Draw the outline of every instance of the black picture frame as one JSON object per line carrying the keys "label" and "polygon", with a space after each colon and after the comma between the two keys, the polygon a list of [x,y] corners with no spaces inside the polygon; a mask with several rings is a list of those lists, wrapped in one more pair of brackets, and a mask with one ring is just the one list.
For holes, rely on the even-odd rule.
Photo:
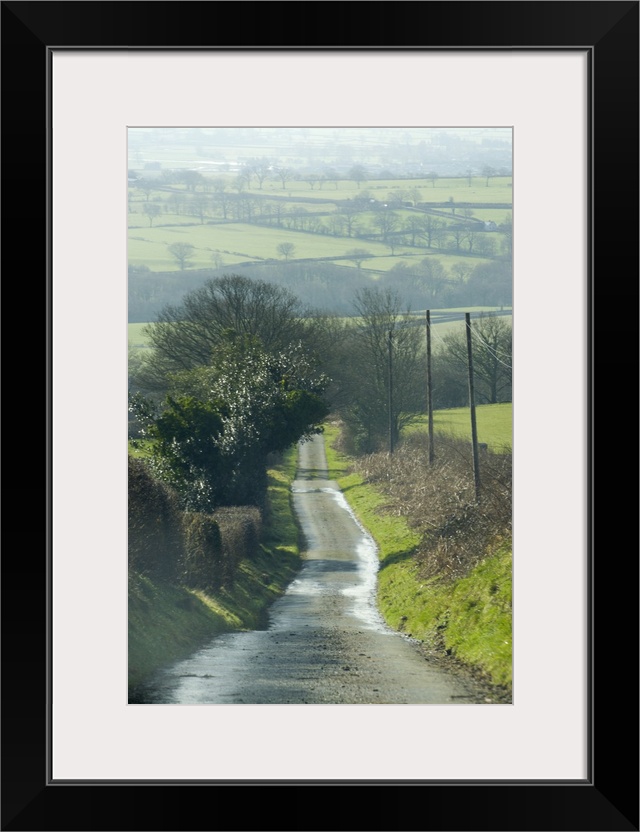
{"label": "black picture frame", "polygon": [[[638,299],[638,2],[501,2],[237,3],[199,2],[2,2],[3,214],[5,291],[18,302],[20,289],[37,279],[42,316],[33,329],[44,342],[35,362],[43,361],[45,406],[36,409],[21,361],[20,407],[11,408],[10,430],[29,434],[29,452],[40,451],[35,465],[45,464],[43,487],[35,498],[33,465],[10,464],[7,490],[20,496],[22,510],[46,514],[43,535],[36,538],[21,521],[14,537],[11,516],[2,566],[3,635],[2,830],[110,830],[301,829],[621,831],[638,829],[638,539],[628,536],[629,516],[636,518],[637,502],[628,507],[628,451],[621,435],[629,432],[628,368],[637,355],[637,316],[628,307]],[[590,610],[589,772],[585,782],[540,781],[406,782],[365,781],[209,782],[139,781],[58,783],[49,780],[51,683],[50,626],[51,519],[51,300],[48,138],[50,107],[48,64],[52,48],[233,48],[278,48],[588,50],[591,90],[589,315],[589,604]],[[30,216],[41,247],[16,246],[24,216]],[[12,349],[4,369],[17,363]],[[550,404],[560,424],[559,402]]]}

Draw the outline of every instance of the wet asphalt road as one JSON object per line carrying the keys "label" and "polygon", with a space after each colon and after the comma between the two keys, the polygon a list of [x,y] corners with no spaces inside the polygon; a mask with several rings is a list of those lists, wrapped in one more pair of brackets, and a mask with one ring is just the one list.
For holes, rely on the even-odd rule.
{"label": "wet asphalt road", "polygon": [[295,508],[306,542],[303,567],[284,595],[271,608],[267,630],[223,634],[185,660],[166,667],[139,691],[137,702],[152,704],[468,704],[477,700],[477,693],[464,681],[430,664],[416,643],[386,627],[376,609],[374,598],[378,561],[375,544],[355,518],[337,484],[328,480],[323,438],[319,437],[300,445],[297,478],[292,487]]}

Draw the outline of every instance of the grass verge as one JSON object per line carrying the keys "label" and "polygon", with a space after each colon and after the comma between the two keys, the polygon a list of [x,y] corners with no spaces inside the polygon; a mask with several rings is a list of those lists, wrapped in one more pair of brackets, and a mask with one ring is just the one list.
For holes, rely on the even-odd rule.
{"label": "grass verge", "polygon": [[254,556],[241,562],[232,585],[213,595],[154,580],[134,573],[129,575],[128,632],[128,680],[130,693],[160,667],[185,657],[213,636],[227,631],[255,629],[265,625],[268,607],[281,595],[300,568],[299,533],[291,503],[290,484],[295,476],[298,448],[292,447],[283,456],[282,461],[269,470],[263,541]]}
{"label": "grass verge", "polygon": [[405,518],[379,509],[389,507],[390,499],[378,488],[365,482],[362,476],[351,471],[351,460],[333,447],[339,436],[339,426],[332,424],[326,426],[324,436],[330,478],[337,482],[354,511],[378,545],[380,564],[378,576],[378,607],[389,626],[423,642],[426,648],[435,655],[453,656],[489,684],[510,692],[512,684],[512,549],[510,540],[495,541],[483,560],[464,577],[453,581],[443,581],[438,576],[425,579],[422,575],[417,551],[420,538]]}

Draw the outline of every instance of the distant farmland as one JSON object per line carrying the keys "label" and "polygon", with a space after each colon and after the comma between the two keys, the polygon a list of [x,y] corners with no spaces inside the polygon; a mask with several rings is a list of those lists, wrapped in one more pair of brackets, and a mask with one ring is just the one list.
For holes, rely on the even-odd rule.
{"label": "distant farmland", "polygon": [[[129,187],[129,264],[146,266],[155,271],[177,270],[179,266],[168,250],[168,245],[179,240],[195,247],[187,265],[191,268],[210,268],[213,264],[231,266],[239,262],[283,260],[277,249],[283,242],[295,246],[290,260],[332,258],[355,270],[357,266],[344,255],[353,248],[366,249],[371,257],[363,267],[387,272],[402,257],[414,260],[437,254],[449,267],[463,258],[475,265],[488,261],[505,247],[504,233],[497,228],[487,232],[484,222],[499,224],[509,221],[512,202],[511,177],[493,177],[487,188],[484,177],[460,178],[393,180],[372,180],[360,184],[345,179],[321,181],[311,176],[281,183],[267,180],[262,188],[252,187],[234,193],[232,177],[228,177],[228,184],[213,191],[213,178],[203,174],[201,184],[190,190],[186,185],[161,183],[160,179]],[[439,226],[434,237],[424,236],[418,226],[429,218]],[[465,229],[465,239],[460,239],[460,229]]]}

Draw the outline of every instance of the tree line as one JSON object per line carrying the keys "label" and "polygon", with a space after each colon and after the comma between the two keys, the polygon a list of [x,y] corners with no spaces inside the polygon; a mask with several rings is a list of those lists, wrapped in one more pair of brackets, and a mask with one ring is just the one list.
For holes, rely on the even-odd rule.
{"label": "tree line", "polygon": [[[259,504],[265,489],[268,457],[318,432],[330,412],[342,416],[353,452],[366,453],[385,447],[390,426],[398,439],[403,427],[426,411],[425,329],[396,290],[387,286],[364,286],[354,291],[352,319],[307,308],[292,291],[265,281],[231,273],[208,281],[203,286],[186,294],[180,304],[166,306],[147,329],[152,348],[138,359],[132,371],[130,407],[137,434],[152,440],[151,465],[156,475],[178,492],[186,509],[205,513],[223,505]],[[511,326],[502,318],[490,314],[475,319],[476,402],[508,401],[511,394]],[[444,335],[434,353],[434,407],[464,406],[467,394],[465,334],[462,330]],[[389,397],[388,334],[393,336],[393,397]]]}
{"label": "tree line", "polygon": [[[230,191],[240,193],[251,188],[262,190],[267,181],[276,182],[284,190],[289,182],[306,182],[312,192],[317,186],[320,191],[326,185],[331,185],[337,190],[339,181],[353,181],[359,190],[362,184],[371,181],[404,178],[399,174],[388,170],[373,176],[363,164],[355,164],[342,173],[330,166],[323,166],[321,171],[313,170],[299,171],[290,166],[279,164],[277,160],[267,157],[248,158],[240,172],[234,175],[210,176],[193,169],[177,170],[161,170],[159,177],[142,175],[134,170],[129,171],[130,182],[147,195],[158,187],[184,186],[190,193],[209,192],[224,193]],[[480,178],[488,189],[493,178],[511,176],[511,170],[504,167],[499,169],[485,163],[479,172],[468,169],[463,177],[444,177],[448,179],[463,178],[471,188],[474,179]],[[436,171],[430,171],[420,177],[434,189],[440,177]],[[419,191],[417,186],[402,190],[406,200]],[[410,176],[414,181],[417,176]]]}
{"label": "tree line", "polygon": [[[407,305],[414,309],[423,309],[428,304],[432,309],[470,306],[512,306],[512,274],[511,261],[502,259],[479,263],[463,257],[451,266],[435,254],[415,260],[400,260],[387,272],[373,272],[363,266],[376,264],[365,247],[348,249],[344,253],[344,259],[353,263],[356,268],[320,260],[242,264],[242,274],[253,279],[268,282],[293,293],[304,306],[327,310],[343,315],[356,315],[353,303],[354,292],[372,286],[372,274],[376,274],[375,286],[399,293]],[[185,293],[196,290],[210,280],[224,276],[225,266],[200,271],[154,272],[143,266],[131,265],[129,269],[129,320],[143,322],[154,320],[167,305],[179,305]]]}

